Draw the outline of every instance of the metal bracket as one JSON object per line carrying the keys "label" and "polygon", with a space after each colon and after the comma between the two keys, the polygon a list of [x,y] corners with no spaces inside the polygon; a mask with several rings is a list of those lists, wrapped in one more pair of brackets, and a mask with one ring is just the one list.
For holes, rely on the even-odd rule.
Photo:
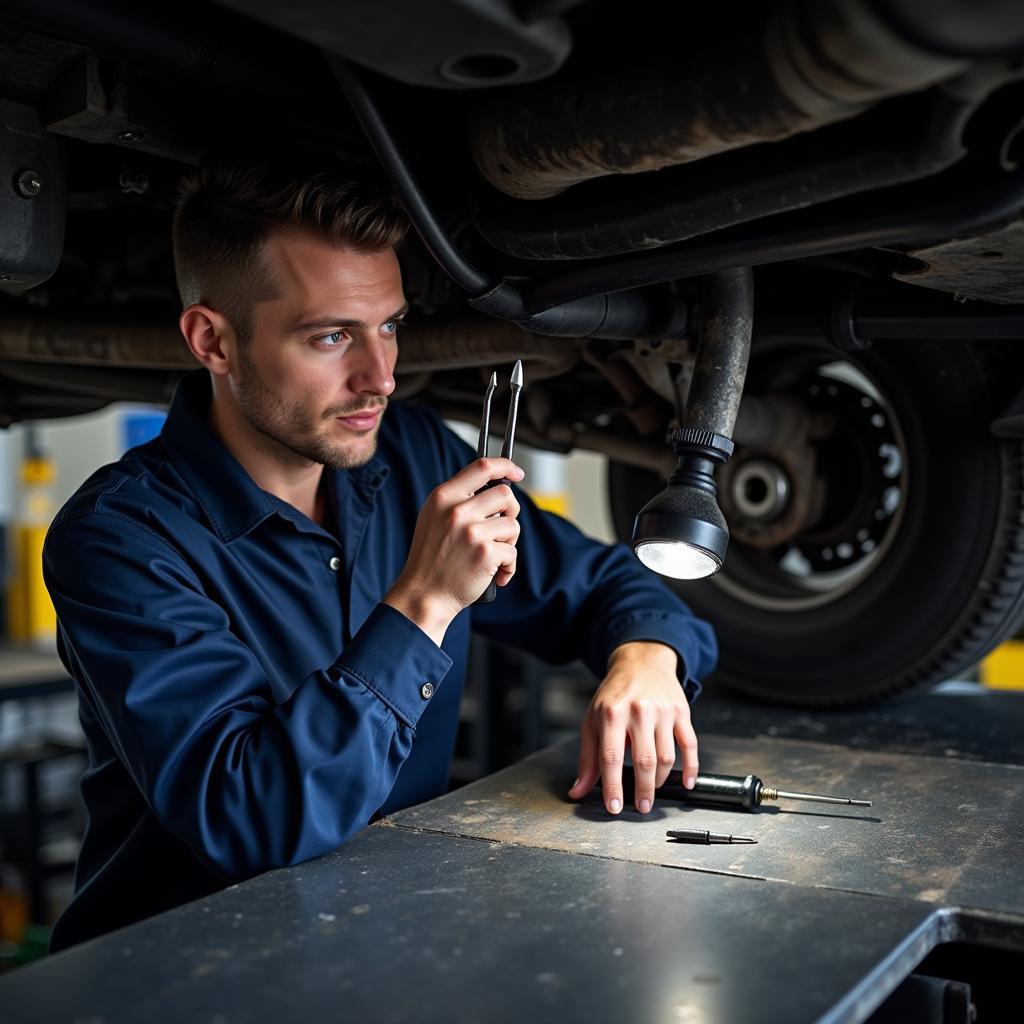
{"label": "metal bracket", "polygon": [[81,56],[69,66],[47,98],[45,113],[48,128],[51,132],[92,143],[107,143],[175,160],[196,163],[203,156],[203,148],[188,140],[195,136],[195,126],[188,123],[178,96],[153,77],[123,61],[105,58],[89,53]]}
{"label": "metal bracket", "polygon": [[47,280],[58,267],[63,248],[65,221],[65,166],[62,142],[47,132],[38,112],[34,108],[0,99],[0,225],[0,291],[17,295]]}

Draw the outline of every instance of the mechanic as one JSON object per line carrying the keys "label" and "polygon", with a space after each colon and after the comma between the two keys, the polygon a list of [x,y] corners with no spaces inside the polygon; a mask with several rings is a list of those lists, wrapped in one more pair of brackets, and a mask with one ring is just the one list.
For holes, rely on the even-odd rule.
{"label": "mechanic", "polygon": [[[59,656],[76,681],[90,760],[81,784],[88,817],[71,903],[53,928],[55,950],[202,896],[252,875],[326,854],[375,817],[445,793],[471,630],[558,663],[581,657],[602,681],[584,718],[578,779],[567,795],[580,800],[602,779],[604,805],[612,815],[623,809],[622,762],[628,745],[636,768],[635,809],[645,814],[682,748],[684,785],[697,773],[697,747],[687,704],[717,657],[714,635],[622,545],[608,546],[586,538],[567,521],[537,509],[517,487],[483,485],[524,473],[508,459],[479,459],[429,408],[389,405],[406,303],[396,251],[407,222],[395,200],[332,169],[301,173],[271,164],[209,160],[186,180],[173,227],[183,338],[201,367],[181,380],[161,435],[91,476],[57,515],[44,546],[44,574],[57,611]],[[501,589],[492,604],[473,605],[493,577]]]}

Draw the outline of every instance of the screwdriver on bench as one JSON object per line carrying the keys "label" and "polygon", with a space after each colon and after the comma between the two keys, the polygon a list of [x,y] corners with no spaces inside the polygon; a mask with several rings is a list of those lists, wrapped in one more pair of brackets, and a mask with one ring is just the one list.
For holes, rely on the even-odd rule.
{"label": "screwdriver on bench", "polygon": [[666,835],[677,842],[702,845],[723,844],[756,844],[757,840],[751,837],[739,836],[694,829],[668,830]]}
{"label": "screwdriver on bench", "polygon": [[[502,458],[511,459],[512,455],[516,428],[520,393],[523,387],[523,375],[522,360],[517,360],[513,369],[510,382],[511,396],[504,438],[500,454]],[[492,397],[497,386],[497,374],[492,372],[485,394],[484,403],[477,449],[477,458],[487,457]],[[497,592],[496,584],[492,578],[484,592],[475,603],[480,604],[494,602]],[[512,485],[508,478],[488,483],[487,488],[501,484]]]}
{"label": "screwdriver on bench", "polygon": [[[715,804],[740,807],[753,812],[763,801],[790,800],[807,801],[863,807],[872,807],[872,801],[783,790],[765,785],[759,777],[749,774],[743,777],[714,774],[698,774],[693,789],[688,790],[678,784],[666,784],[655,792],[663,797],[698,804]],[[633,781],[633,769],[626,766],[623,770],[623,783],[627,788]]]}

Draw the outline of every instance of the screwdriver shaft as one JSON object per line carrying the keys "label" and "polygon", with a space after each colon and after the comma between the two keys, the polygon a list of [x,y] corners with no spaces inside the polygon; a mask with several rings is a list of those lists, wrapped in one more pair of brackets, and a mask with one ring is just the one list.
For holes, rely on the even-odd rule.
{"label": "screwdriver shaft", "polygon": [[485,394],[477,451],[477,458],[486,457],[488,444],[492,398],[497,385],[497,373],[492,372]]}
{"label": "screwdriver shaft", "polygon": [[761,794],[761,800],[787,799],[866,807],[872,806],[872,802],[868,800],[860,800],[847,798],[780,790],[763,786]]}

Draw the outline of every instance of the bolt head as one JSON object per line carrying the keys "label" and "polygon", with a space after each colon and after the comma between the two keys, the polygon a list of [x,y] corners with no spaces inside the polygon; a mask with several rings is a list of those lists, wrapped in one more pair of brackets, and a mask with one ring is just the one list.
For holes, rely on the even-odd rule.
{"label": "bolt head", "polygon": [[125,194],[145,194],[149,188],[149,181],[148,176],[144,173],[122,173],[119,177],[119,184],[121,191]]}
{"label": "bolt head", "polygon": [[38,172],[30,169],[25,169],[17,173],[15,180],[15,186],[16,190],[22,197],[31,199],[38,195],[42,190],[42,179]]}

